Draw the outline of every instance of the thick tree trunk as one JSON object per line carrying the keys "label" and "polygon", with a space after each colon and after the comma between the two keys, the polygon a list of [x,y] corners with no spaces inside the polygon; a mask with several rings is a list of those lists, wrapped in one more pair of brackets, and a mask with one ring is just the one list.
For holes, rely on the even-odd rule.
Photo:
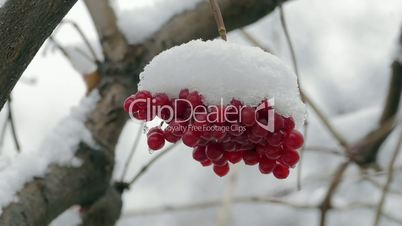
{"label": "thick tree trunk", "polygon": [[75,3],[78,0],[7,0],[5,4],[0,9],[0,39],[1,43],[0,48],[0,111],[18,80],[43,43],[49,36],[62,19]]}

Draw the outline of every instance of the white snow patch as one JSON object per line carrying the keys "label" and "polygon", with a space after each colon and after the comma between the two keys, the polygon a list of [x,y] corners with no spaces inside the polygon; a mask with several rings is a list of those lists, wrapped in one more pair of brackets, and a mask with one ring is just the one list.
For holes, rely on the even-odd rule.
{"label": "white snow patch", "polygon": [[125,35],[129,43],[133,44],[141,42],[160,29],[172,16],[194,8],[201,2],[206,0],[187,0],[183,1],[171,0],[160,0],[149,2],[149,4],[145,4],[141,7],[137,7],[130,9],[126,9],[126,5],[130,3],[135,4],[132,0],[119,1],[116,7],[117,11],[118,25]]}
{"label": "white snow patch", "polygon": [[5,4],[6,0],[0,0],[0,8]]}
{"label": "white snow patch", "polygon": [[98,91],[94,91],[87,97],[83,99],[78,107],[72,109],[70,115],[61,120],[57,127],[51,132],[37,151],[28,152],[24,152],[18,155],[8,163],[6,167],[0,171],[0,208],[4,207],[16,200],[16,193],[23,188],[24,184],[30,181],[35,177],[43,177],[47,172],[48,165],[54,164],[77,167],[82,164],[75,156],[75,152],[80,142],[84,142],[90,146],[96,148],[97,144],[92,138],[91,134],[85,126],[85,122],[88,115],[95,107],[97,102],[100,98]]}
{"label": "white snow patch", "polygon": [[274,98],[276,111],[285,116],[292,116],[295,120],[298,127],[302,126],[305,115],[305,106],[301,100],[296,75],[276,57],[256,47],[244,46],[218,40],[210,41],[193,40],[189,43],[174,47],[156,56],[140,75],[141,80],[138,86],[138,90],[148,90],[153,93],[164,92],[171,97],[178,97],[179,91],[184,88],[199,92],[204,96],[206,104],[220,104],[222,98],[223,104],[228,104],[234,98],[241,100],[246,104],[254,106],[259,104],[264,99]]}

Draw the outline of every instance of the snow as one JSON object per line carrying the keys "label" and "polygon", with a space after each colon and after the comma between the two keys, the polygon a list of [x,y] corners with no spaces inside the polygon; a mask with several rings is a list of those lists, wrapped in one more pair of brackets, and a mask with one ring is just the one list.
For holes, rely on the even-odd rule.
{"label": "snow", "polygon": [[23,188],[24,184],[30,181],[35,177],[43,177],[47,172],[48,165],[55,164],[66,166],[79,167],[80,163],[79,159],[75,158],[75,152],[80,142],[84,142],[90,146],[96,148],[97,146],[90,133],[85,126],[85,122],[88,115],[95,108],[96,104],[100,97],[97,91],[93,91],[89,96],[83,99],[78,107],[72,109],[70,115],[60,121],[57,127],[51,132],[37,151],[27,152],[23,152],[10,161],[0,161],[8,164],[7,168],[2,166],[0,173],[0,208],[7,206],[10,202],[16,201],[16,193]]}
{"label": "snow", "polygon": [[5,4],[6,0],[0,0],[0,8]]}
{"label": "snow", "polygon": [[274,99],[274,109],[284,116],[292,116],[299,127],[303,124],[305,113],[305,106],[301,100],[296,75],[283,63],[276,57],[256,47],[244,46],[216,39],[211,41],[194,40],[190,42],[170,49],[158,55],[148,64],[140,75],[141,80],[138,86],[138,90],[147,90],[153,93],[164,92],[171,97],[177,98],[180,90],[184,88],[200,92],[204,97],[207,105],[224,103],[228,104],[234,98],[241,100],[247,105],[255,106],[265,99]]}
{"label": "snow", "polygon": [[[133,4],[138,4],[137,1],[127,0],[121,0],[117,2],[115,7],[118,21],[118,25],[125,35],[130,44],[135,44],[145,40],[162,27],[171,17],[184,11],[193,9],[201,2],[207,0],[187,0],[183,1],[171,0],[163,0],[149,1],[139,6]],[[131,9],[126,9],[131,6]]]}

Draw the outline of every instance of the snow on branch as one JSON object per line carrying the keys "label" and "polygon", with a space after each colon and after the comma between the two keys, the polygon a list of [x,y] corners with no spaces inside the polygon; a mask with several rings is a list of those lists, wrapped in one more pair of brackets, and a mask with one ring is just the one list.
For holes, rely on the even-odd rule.
{"label": "snow on branch", "polygon": [[37,151],[29,152],[23,152],[10,162],[9,165],[0,172],[0,208],[7,206],[11,201],[19,202],[15,195],[22,189],[25,184],[31,181],[36,177],[44,177],[47,172],[50,165],[55,164],[62,166],[80,167],[81,161],[74,156],[79,145],[82,142],[95,149],[98,147],[92,138],[91,134],[85,126],[85,122],[88,115],[95,107],[97,102],[100,98],[98,92],[94,90],[89,97],[83,99],[78,107],[73,108],[71,114],[60,121],[56,128],[51,132]]}

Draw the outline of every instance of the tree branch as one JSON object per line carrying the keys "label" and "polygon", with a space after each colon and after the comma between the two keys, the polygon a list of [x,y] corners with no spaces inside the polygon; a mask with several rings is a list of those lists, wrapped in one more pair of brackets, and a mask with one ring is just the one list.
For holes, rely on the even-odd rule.
{"label": "tree branch", "polygon": [[113,10],[110,6],[108,0],[84,0],[87,7],[94,23],[102,46],[105,57],[113,62],[118,62],[123,60],[128,50],[128,45],[127,41],[124,36],[119,29],[117,25],[117,19]]}
{"label": "tree branch", "polygon": [[45,40],[49,37],[53,30],[75,3],[78,0],[8,0],[0,9],[0,39],[2,43],[0,46],[0,109],[2,109],[7,99],[18,80]]}
{"label": "tree branch", "polygon": [[[384,107],[379,123],[380,127],[385,124],[389,122],[389,120],[395,119],[396,114],[397,115],[401,99],[402,91],[402,63],[397,59],[391,64],[392,72],[388,92]],[[372,164],[376,162],[377,156],[381,146],[388,136],[392,131],[391,130],[381,135],[383,136],[371,145],[364,147],[356,152],[354,158],[359,165],[366,166]],[[402,48],[402,29],[401,32],[399,42],[399,48]],[[366,136],[368,137],[371,136],[371,133]]]}

